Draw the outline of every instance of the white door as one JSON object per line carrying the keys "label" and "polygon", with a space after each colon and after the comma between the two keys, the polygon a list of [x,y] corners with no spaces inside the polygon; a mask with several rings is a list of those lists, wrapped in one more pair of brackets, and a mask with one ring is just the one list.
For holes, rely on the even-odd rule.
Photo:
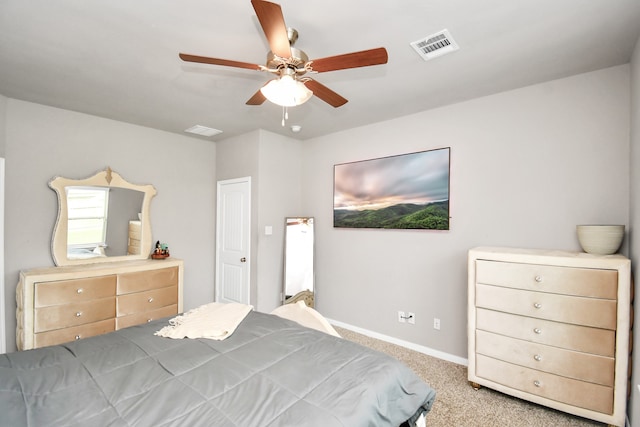
{"label": "white door", "polygon": [[251,184],[250,176],[238,179],[219,181],[217,185],[216,264],[216,302],[233,302],[249,304],[250,268],[250,238],[251,218],[250,214]]}

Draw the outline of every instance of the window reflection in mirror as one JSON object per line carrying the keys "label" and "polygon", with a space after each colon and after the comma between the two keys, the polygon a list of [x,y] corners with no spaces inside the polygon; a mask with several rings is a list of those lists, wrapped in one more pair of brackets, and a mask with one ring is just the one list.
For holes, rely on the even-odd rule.
{"label": "window reflection in mirror", "polygon": [[[51,247],[53,260],[57,266],[66,266],[147,259],[152,249],[152,235],[150,215],[150,201],[156,194],[156,189],[150,184],[140,185],[129,182],[108,166],[105,170],[83,179],[76,179],[57,176],[48,181],[49,187],[55,191],[58,199],[58,206],[56,222],[53,230]],[[70,208],[68,201],[71,192],[74,206]],[[91,190],[84,193],[75,189]]]}
{"label": "window reflection in mirror", "polygon": [[67,240],[67,258],[72,259],[85,259],[99,257],[119,256],[140,254],[140,216],[144,196],[143,192],[129,189],[92,186],[74,186],[65,188],[67,199],[68,217]]}

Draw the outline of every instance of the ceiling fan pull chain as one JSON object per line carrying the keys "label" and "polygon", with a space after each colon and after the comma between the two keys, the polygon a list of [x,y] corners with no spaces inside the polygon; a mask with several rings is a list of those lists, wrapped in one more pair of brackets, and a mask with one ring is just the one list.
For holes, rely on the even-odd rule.
{"label": "ceiling fan pull chain", "polygon": [[283,128],[285,125],[285,121],[288,120],[288,107],[284,106],[283,105],[283,110],[282,121],[281,123]]}

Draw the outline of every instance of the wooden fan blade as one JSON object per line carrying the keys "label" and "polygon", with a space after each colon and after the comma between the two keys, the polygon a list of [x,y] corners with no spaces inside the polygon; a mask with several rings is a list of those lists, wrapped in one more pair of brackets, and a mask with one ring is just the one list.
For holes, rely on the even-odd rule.
{"label": "wooden fan blade", "polygon": [[327,87],[316,81],[312,79],[304,81],[305,86],[312,91],[314,95],[332,106],[336,108],[342,106],[349,101]]}
{"label": "wooden fan blade", "polygon": [[384,64],[388,62],[388,55],[386,49],[381,47],[373,49],[317,59],[310,61],[311,69],[316,72],[323,72],[368,66]]}
{"label": "wooden fan blade", "polygon": [[255,64],[237,61],[228,60],[216,58],[206,57],[187,54],[180,53],[179,56],[183,61],[201,63],[234,67],[261,71],[260,66]]}
{"label": "wooden fan blade", "polygon": [[262,0],[252,0],[251,2],[267,39],[271,50],[277,56],[287,59],[291,57],[291,50],[286,27],[281,7],[277,4]]}
{"label": "wooden fan blade", "polygon": [[261,90],[258,90],[246,103],[246,105],[259,105],[263,104],[266,100],[266,97],[262,94]]}

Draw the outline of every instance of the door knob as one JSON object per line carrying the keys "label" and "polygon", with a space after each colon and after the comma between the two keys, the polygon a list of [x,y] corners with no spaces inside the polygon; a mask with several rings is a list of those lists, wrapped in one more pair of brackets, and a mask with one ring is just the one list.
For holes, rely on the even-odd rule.
{"label": "door knob", "polygon": [[246,257],[242,257],[240,260],[240,262],[244,262],[242,263],[246,262]]}

